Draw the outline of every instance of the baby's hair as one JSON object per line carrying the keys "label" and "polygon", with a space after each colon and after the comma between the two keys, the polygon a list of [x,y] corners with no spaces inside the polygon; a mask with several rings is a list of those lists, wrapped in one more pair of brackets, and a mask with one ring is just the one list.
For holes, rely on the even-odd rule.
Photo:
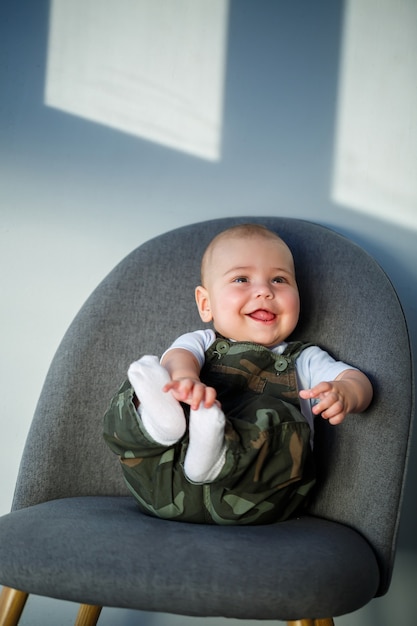
{"label": "baby's hair", "polygon": [[244,238],[259,237],[270,240],[275,240],[286,245],[280,236],[263,225],[254,223],[244,223],[235,225],[221,232],[213,238],[207,247],[203,255],[201,265],[201,284],[204,285],[205,277],[207,273],[207,268],[211,260],[212,254],[215,247],[222,239],[233,238],[237,239]]}

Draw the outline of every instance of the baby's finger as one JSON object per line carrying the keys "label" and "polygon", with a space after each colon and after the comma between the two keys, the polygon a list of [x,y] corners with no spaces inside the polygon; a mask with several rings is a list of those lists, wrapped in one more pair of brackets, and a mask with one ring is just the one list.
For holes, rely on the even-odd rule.
{"label": "baby's finger", "polygon": [[204,386],[200,384],[195,384],[190,395],[190,402],[189,402],[192,410],[197,410],[202,402],[204,401],[205,393],[205,388]]}
{"label": "baby's finger", "polygon": [[326,382],[322,382],[312,388],[300,390],[299,394],[301,398],[306,399],[312,399],[317,398],[326,393],[331,389],[330,383]]}
{"label": "baby's finger", "polygon": [[215,403],[216,399],[216,390],[212,387],[206,387],[205,390],[205,395],[204,404],[205,408],[210,408]]}

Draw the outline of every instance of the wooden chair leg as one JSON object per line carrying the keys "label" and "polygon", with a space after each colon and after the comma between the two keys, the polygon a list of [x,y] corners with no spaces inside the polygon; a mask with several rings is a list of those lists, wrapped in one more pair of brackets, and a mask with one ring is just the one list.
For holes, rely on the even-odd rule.
{"label": "wooden chair leg", "polygon": [[101,612],[102,608],[101,606],[95,606],[93,605],[81,604],[77,616],[76,621],[74,626],[96,626],[98,620]]}
{"label": "wooden chair leg", "polygon": [[287,626],[334,626],[334,622],[331,617],[327,617],[323,619],[298,619],[292,622],[287,622]]}
{"label": "wooden chair leg", "polygon": [[25,604],[29,594],[28,593],[7,587],[3,587],[0,597],[0,626],[17,626],[19,620],[23,611]]}

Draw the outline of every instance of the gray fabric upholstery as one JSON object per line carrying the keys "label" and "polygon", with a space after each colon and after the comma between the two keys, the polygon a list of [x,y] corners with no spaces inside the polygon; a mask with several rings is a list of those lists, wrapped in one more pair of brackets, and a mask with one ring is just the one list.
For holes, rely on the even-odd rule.
{"label": "gray fabric upholstery", "polygon": [[[219,616],[249,619],[292,619],[308,615],[319,617],[342,614],[351,610],[352,596],[358,604],[365,603],[376,592],[379,577],[376,559],[368,543],[354,531],[342,525],[313,518],[304,518],[285,523],[251,527],[217,527],[159,520],[139,514],[131,497],[92,497],[57,500],[18,511],[8,516],[2,532],[7,532],[10,542],[7,561],[7,577],[12,585],[30,588],[34,593],[94,604],[104,604],[147,610],[192,615]],[[31,557],[25,568],[21,567],[21,533],[31,548]],[[311,571],[307,565],[314,562],[316,566]]]}
{"label": "gray fabric upholstery", "polygon": [[[413,399],[410,348],[403,314],[393,287],[379,266],[358,246],[322,226],[286,218],[232,218],[195,224],[163,235],[133,250],[102,282],[81,309],[56,352],[38,404],[23,455],[13,505],[14,512],[0,520],[0,583],[47,595],[103,604],[204,615],[255,616],[250,609],[259,593],[259,578],[243,552],[259,541],[257,568],[272,575],[265,585],[265,595],[273,606],[261,609],[259,619],[285,619],[315,616],[336,615],[357,609],[376,594],[386,593],[391,577],[408,448]],[[294,337],[311,341],[364,370],[373,381],[376,397],[366,414],[350,417],[339,427],[317,420],[316,453],[320,484],[310,510],[311,518],[270,527],[225,529],[163,522],[142,516],[133,505],[113,497],[127,495],[117,460],[102,443],[102,416],[129,363],[144,353],[160,354],[178,334],[201,326],[194,302],[194,287],[199,281],[199,260],[206,244],[220,230],[241,221],[257,221],[280,233],[293,250],[302,302],[302,316]],[[170,566],[165,577],[159,562],[162,536],[166,561],[188,559],[185,576],[174,578],[175,568]],[[80,546],[91,547],[92,566],[84,572],[88,580],[81,584]],[[190,573],[206,569],[204,558],[213,551],[212,570],[205,572],[197,589]],[[73,565],[48,575],[55,548],[55,557]],[[37,542],[29,540],[43,529],[45,554],[42,558]],[[182,545],[190,541],[205,548],[201,552]],[[317,557],[326,555],[327,565],[321,572]],[[358,574],[358,565],[370,576],[368,584]],[[316,611],[314,615],[297,612],[300,606]],[[96,541],[86,541],[83,529],[92,537],[97,528]],[[117,549],[106,542],[111,537],[119,544]],[[329,524],[312,517],[318,517],[337,523]],[[26,574],[19,585],[19,571]],[[302,576],[305,584],[293,584]],[[155,547],[155,562],[149,546]],[[75,498],[54,503],[49,500]],[[234,596],[226,602],[228,591]]]}

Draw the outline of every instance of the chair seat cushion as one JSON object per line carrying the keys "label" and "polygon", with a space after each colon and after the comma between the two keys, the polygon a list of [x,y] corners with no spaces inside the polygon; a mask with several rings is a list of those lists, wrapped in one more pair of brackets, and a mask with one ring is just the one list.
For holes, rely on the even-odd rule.
{"label": "chair seat cushion", "polygon": [[340,524],[312,517],[303,517],[276,524],[246,527],[198,525],[155,519],[140,513],[131,497],[81,497],[55,500],[13,512],[0,518],[0,583],[36,594],[84,603],[197,616],[219,616],[247,619],[269,619],[288,620],[301,618],[338,616],[358,609],[375,596],[380,581],[377,560],[367,541],[355,531]]}

